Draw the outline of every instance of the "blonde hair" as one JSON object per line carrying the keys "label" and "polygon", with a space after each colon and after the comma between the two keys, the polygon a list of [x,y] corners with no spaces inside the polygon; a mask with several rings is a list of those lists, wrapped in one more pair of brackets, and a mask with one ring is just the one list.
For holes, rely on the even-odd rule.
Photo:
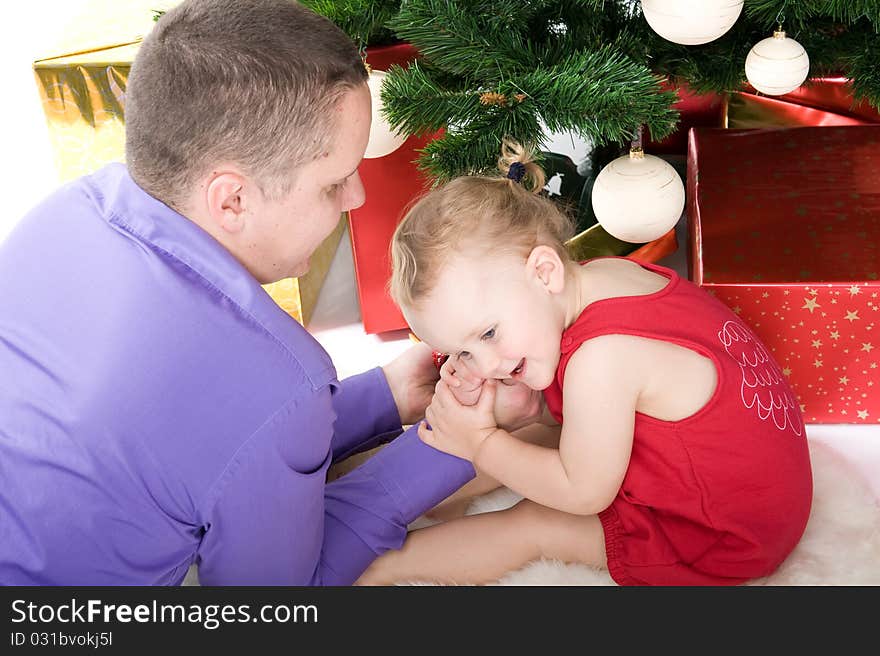
{"label": "blonde hair", "polygon": [[[548,199],[538,195],[544,186],[545,175],[540,166],[532,160],[532,151],[505,138],[497,165],[506,177],[462,176],[428,192],[411,207],[395,230],[390,247],[392,267],[389,291],[394,301],[402,308],[413,307],[432,290],[446,261],[464,248],[474,246],[483,254],[504,252],[526,256],[538,245],[551,246],[565,262],[570,259],[565,244],[574,232],[572,222]],[[512,165],[518,162],[526,168],[520,183],[507,176]]]}

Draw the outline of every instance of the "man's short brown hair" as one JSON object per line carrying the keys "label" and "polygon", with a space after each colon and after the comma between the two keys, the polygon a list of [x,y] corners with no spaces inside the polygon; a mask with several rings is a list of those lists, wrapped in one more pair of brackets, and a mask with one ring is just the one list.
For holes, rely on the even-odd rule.
{"label": "man's short brown hair", "polygon": [[332,108],[345,92],[366,81],[367,74],[354,42],[332,22],[291,0],[186,0],[161,17],[142,44],[133,63],[126,92],[126,161],[133,179],[149,193],[178,210],[198,179],[220,162],[233,162],[255,178],[266,193],[275,198],[289,192],[293,168],[317,158],[327,147],[335,126]]}

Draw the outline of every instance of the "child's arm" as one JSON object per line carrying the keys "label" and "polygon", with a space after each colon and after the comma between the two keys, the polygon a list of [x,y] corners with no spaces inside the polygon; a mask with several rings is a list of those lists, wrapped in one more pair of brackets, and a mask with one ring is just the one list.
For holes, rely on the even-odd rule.
{"label": "child's arm", "polygon": [[474,462],[479,469],[532,501],[574,514],[596,514],[610,505],[617,493],[625,475],[631,453],[636,405],[644,379],[638,368],[630,365],[635,359],[631,342],[615,334],[587,340],[574,354],[567,365],[563,393],[563,427],[558,450],[539,447],[496,433],[482,445]]}
{"label": "child's arm", "polygon": [[[626,361],[633,363],[632,344],[612,335],[586,341],[572,357],[566,370],[563,408],[564,420],[559,450],[529,444],[492,425],[491,416],[478,412],[485,399],[472,408],[471,416],[458,415],[450,403],[439,403],[436,394],[431,415],[444,420],[440,434],[433,437],[435,447],[472,460],[479,470],[520,494],[538,503],[575,514],[595,514],[607,507],[617,494],[627,469],[632,443],[635,409],[642,383],[640,372]],[[422,427],[419,435],[430,444],[423,432],[430,433]]]}

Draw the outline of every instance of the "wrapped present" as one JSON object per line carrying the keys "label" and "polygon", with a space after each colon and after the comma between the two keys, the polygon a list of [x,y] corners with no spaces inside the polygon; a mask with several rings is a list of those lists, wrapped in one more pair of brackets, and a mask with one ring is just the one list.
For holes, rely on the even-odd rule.
{"label": "wrapped present", "polygon": [[656,155],[685,155],[687,151],[688,135],[690,129],[696,127],[722,127],[725,108],[724,97],[714,93],[697,94],[683,80],[677,84],[667,80],[661,85],[663,90],[673,89],[677,91],[679,99],[672,107],[679,112],[679,121],[673,133],[660,140],[652,140],[648,134],[643,145],[646,152]]}
{"label": "wrapped present", "polygon": [[[131,64],[143,37],[153,25],[155,10],[167,10],[177,3],[173,0],[131,0],[124,3],[107,1],[96,3],[91,13],[65,31],[61,42],[46,56],[34,62],[33,66],[61,182],[93,172],[111,161],[124,161],[124,110],[126,85]],[[303,277],[286,279],[263,286],[276,302],[297,321],[307,323],[347,222],[342,219],[337,229],[324,241],[311,258],[311,270]]]}
{"label": "wrapped present", "polygon": [[339,223],[332,233],[322,242],[309,259],[309,271],[302,276],[286,278],[276,282],[263,285],[263,287],[278,305],[294,319],[307,326],[317,303],[319,295],[348,222],[348,212],[342,214]]}
{"label": "wrapped present", "polygon": [[[387,285],[391,275],[389,248],[392,235],[408,204],[431,184],[417,168],[415,162],[421,149],[432,139],[431,136],[409,136],[400,147],[383,157],[364,159],[358,169],[367,196],[364,205],[349,212],[350,235],[357,288],[363,326],[366,333],[378,333],[405,328],[406,323],[399,309],[388,294]],[[417,49],[406,43],[385,46],[369,47],[366,52],[366,63],[374,70],[386,70],[393,64],[404,66],[417,57]]]}
{"label": "wrapped present", "polygon": [[808,423],[880,423],[880,160],[880,125],[770,129],[695,129],[690,133],[687,192],[689,277],[734,310],[755,329],[788,376]]}
{"label": "wrapped present", "polygon": [[850,80],[844,77],[812,78],[793,92],[778,96],[763,96],[748,86],[744,91],[730,94],[725,98],[723,126],[736,129],[811,126],[867,125],[880,123],[880,113],[866,101],[856,102],[852,96]]}
{"label": "wrapped present", "polygon": [[610,235],[601,225],[597,224],[571,238],[566,244],[567,249],[573,260],[580,262],[597,257],[608,256],[626,256],[634,260],[642,262],[656,262],[665,257],[672,254],[677,250],[678,242],[674,228],[654,241],[642,244],[636,244],[620,240]]}

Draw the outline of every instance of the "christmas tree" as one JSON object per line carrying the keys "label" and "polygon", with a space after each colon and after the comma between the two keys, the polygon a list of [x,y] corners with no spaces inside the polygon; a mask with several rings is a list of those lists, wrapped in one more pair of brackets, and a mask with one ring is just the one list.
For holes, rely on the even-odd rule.
{"label": "christmas tree", "polygon": [[549,133],[571,131],[607,154],[618,152],[644,129],[655,141],[671,133],[678,123],[676,86],[685,81],[692,91],[722,93],[740,90],[747,84],[744,63],[751,48],[781,27],[809,53],[810,78],[834,73],[850,78],[853,96],[880,108],[880,0],[745,0],[743,10],[731,28],[719,38],[701,45],[680,45],[660,37],[646,21],[640,1],[624,0],[405,0],[401,2],[358,0],[314,0],[304,3],[331,18],[364,48],[397,40],[412,43],[422,56],[407,68],[391,68],[381,94],[388,123],[408,134],[423,134],[445,129],[443,136],[430,142],[421,155],[418,165],[439,182],[458,175],[494,171],[501,141],[505,137],[542,149]]}

